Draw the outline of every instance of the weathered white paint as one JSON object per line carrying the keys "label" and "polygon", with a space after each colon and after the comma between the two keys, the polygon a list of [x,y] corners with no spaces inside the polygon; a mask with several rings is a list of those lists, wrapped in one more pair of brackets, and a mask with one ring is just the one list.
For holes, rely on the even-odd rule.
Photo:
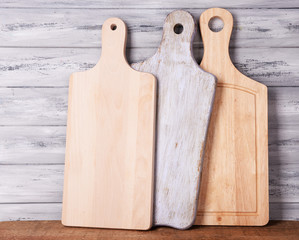
{"label": "weathered white paint", "polygon": [[[62,203],[37,203],[33,204],[29,203],[21,203],[19,204],[0,204],[0,210],[1,214],[0,217],[0,221],[8,221],[31,220],[61,220],[61,215]],[[284,220],[299,220],[298,216],[299,216],[299,203],[270,203],[270,220],[278,220],[276,219]]]}
{"label": "weathered white paint", "polygon": [[[64,164],[65,144],[65,140],[66,126],[2,126],[0,129],[0,165],[17,165],[36,164],[40,165],[55,164]],[[298,124],[294,123],[287,125],[274,125],[269,130],[269,164],[273,165],[294,164],[298,163],[299,149],[299,129]],[[280,116],[275,113],[277,115],[271,115],[271,118],[275,118],[279,120]],[[298,101],[295,99],[289,99],[289,101]]]}
{"label": "weathered white paint", "polygon": [[[41,203],[62,202],[63,178],[64,165],[0,165],[0,174],[1,178],[0,187],[0,204],[19,203]],[[270,176],[270,202],[298,202],[299,186],[299,176],[297,172],[298,163],[283,164],[270,164],[269,170]]]}
{"label": "weathered white paint", "polygon": [[0,129],[0,165],[14,165],[19,164],[23,165],[30,164],[44,165],[51,164],[64,164],[65,158],[66,126],[3,126]]}
{"label": "weathered white paint", "polygon": [[285,164],[285,163],[278,165],[270,165],[269,170],[269,185],[270,183],[269,189],[270,195],[269,197],[272,202],[299,202],[299,176],[297,166],[298,168],[298,162],[291,164]]}
{"label": "weathered white paint", "polygon": [[294,220],[299,221],[299,204],[298,202],[294,203],[286,203],[278,202],[276,203],[270,203],[270,220]]}
{"label": "weathered white paint", "polygon": [[[192,40],[195,33],[195,22],[191,15],[186,11],[178,10],[169,14],[165,21],[163,29],[163,37],[160,45],[156,53],[148,59],[142,62],[132,64],[133,68],[139,71],[152,73],[157,77],[158,87],[157,113],[156,134],[156,159],[155,178],[154,225],[164,225],[182,229],[190,227],[195,220],[202,162],[208,125],[212,109],[212,105],[216,88],[216,77],[203,71],[194,60],[192,53]],[[175,33],[174,29],[177,24],[181,24],[183,28],[181,33]]]}
{"label": "weathered white paint", "polygon": [[299,127],[299,87],[294,88],[290,87],[272,87],[268,89],[268,110],[269,108],[268,116],[269,128],[278,128],[286,126],[293,125],[294,129]]}
{"label": "weathered white paint", "polygon": [[[0,5],[3,7],[14,7],[37,8],[102,8],[100,9],[108,8],[112,8],[116,9],[121,8],[145,9],[152,8],[169,8],[173,9],[180,8],[192,7],[197,8],[211,8],[211,3],[207,1],[190,0],[186,1],[176,0],[164,0],[166,1],[151,0],[144,2],[133,0],[116,0],[112,1],[106,0],[97,1],[93,0],[64,0],[56,1],[32,0],[7,0]],[[285,8],[298,7],[298,3],[296,1],[288,0],[283,1],[275,0],[258,0],[236,1],[232,1],[214,0],[212,5],[225,8],[231,8],[229,7],[238,8]]]}
{"label": "weathered white paint", "polygon": [[18,204],[0,204],[0,221],[11,221],[34,220],[60,220],[61,218],[62,207],[62,203],[33,203],[35,204],[29,203],[22,203]]}
{"label": "weathered white paint", "polygon": [[[296,123],[287,125],[279,124],[273,125],[269,129],[269,139],[268,143],[269,149],[269,165],[279,164],[283,165],[284,164],[298,164],[299,148],[299,127],[298,122]],[[279,123],[279,117],[276,115],[272,115],[272,119],[276,117]],[[298,170],[298,166],[294,165],[294,168]],[[270,182],[270,187],[272,184]],[[273,182],[273,186],[275,186],[274,184]],[[299,195],[298,198],[299,201]]]}
{"label": "weathered white paint", "polygon": [[66,88],[0,88],[0,125],[66,125],[67,107],[67,103],[68,89]]}
{"label": "weathered white paint", "polygon": [[[68,88],[0,88],[0,126],[26,126],[31,125],[49,126],[66,125]],[[268,91],[269,95],[269,128],[278,128],[291,125],[295,126],[299,126],[299,87],[269,87]]]}
{"label": "weathered white paint", "polygon": [[62,202],[63,180],[64,165],[18,165],[20,166],[12,165],[5,166],[1,166],[0,169],[1,182],[0,185],[0,203],[14,203],[18,202],[23,203],[30,202],[28,203],[41,202]]}
{"label": "weathered white paint", "polygon": [[[161,38],[163,22],[165,17],[172,9],[149,9],[145,10],[127,9],[44,9],[21,8],[19,9],[0,8],[0,16],[6,16],[1,18],[0,25],[0,46],[21,47],[97,47],[101,45],[101,26],[105,19],[117,16],[122,18],[128,26],[129,34],[127,47],[158,47]],[[231,40],[230,45],[234,47],[299,47],[298,39],[299,9],[229,9],[234,16],[235,22],[235,26]],[[195,9],[190,5],[191,9],[187,9],[197,20],[204,9]],[[198,34],[193,41],[195,45],[202,45]]]}
{"label": "weathered white paint", "polygon": [[[9,86],[14,87],[68,87],[68,80],[71,72],[84,71],[93,67],[99,59],[101,49],[96,48],[0,48],[0,87],[5,87]],[[299,86],[299,71],[298,64],[299,48],[264,48],[260,49],[254,48],[230,48],[230,55],[235,66],[243,73],[247,76],[268,86]],[[128,61],[131,63],[144,60],[152,56],[155,52],[157,48],[131,48],[127,50]],[[200,62],[202,57],[203,49],[196,46],[193,50],[196,61]]]}

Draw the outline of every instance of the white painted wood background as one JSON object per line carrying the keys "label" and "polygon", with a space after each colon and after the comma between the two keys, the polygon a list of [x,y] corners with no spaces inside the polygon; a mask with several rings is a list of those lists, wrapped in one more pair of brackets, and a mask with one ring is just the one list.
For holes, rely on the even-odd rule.
{"label": "white painted wood background", "polygon": [[[100,56],[101,34],[101,26],[108,17],[120,17],[127,23],[129,32],[127,56],[130,62],[142,61],[154,54],[161,40],[163,23],[167,14],[173,10],[182,8],[192,13],[198,22],[199,15],[207,8],[214,7],[224,7],[233,13],[235,23],[230,52],[233,62],[242,73],[268,86],[269,96],[269,135],[270,219],[299,219],[299,0],[277,1],[249,0],[245,1],[221,0],[208,1],[198,0],[181,1],[177,0],[155,1],[119,0],[115,1],[77,0],[46,1],[38,0],[1,0],[0,5],[0,221],[13,220],[60,219],[63,181],[68,84],[69,76],[73,72],[89,69],[95,65]],[[195,57],[199,63],[202,55],[202,43],[198,35],[195,39],[194,50]]]}

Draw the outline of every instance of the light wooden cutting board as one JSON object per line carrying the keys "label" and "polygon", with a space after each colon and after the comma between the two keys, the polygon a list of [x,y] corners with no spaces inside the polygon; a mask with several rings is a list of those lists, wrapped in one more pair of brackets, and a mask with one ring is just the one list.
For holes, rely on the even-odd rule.
{"label": "light wooden cutting board", "polygon": [[109,18],[102,26],[102,55],[96,66],[88,71],[75,73],[70,77],[68,109],[67,134],[62,222],[64,225],[71,226],[136,229],[148,229],[152,226],[153,202],[153,182],[154,156],[156,80],[154,76],[148,73],[143,73],[132,69],[128,64],[125,57],[126,38],[127,32],[124,22],[117,18]]}
{"label": "light wooden cutting board", "polygon": [[[213,111],[209,127],[204,162],[196,224],[207,225],[265,225],[269,220],[268,179],[268,152],[267,87],[243,75],[235,68],[230,59],[229,52],[229,42],[233,26],[233,17],[226,9],[213,8],[205,11],[200,18],[200,26],[204,47],[204,56],[200,66],[205,70],[210,72],[216,76],[218,80]],[[224,23],[223,29],[218,32],[211,31],[208,25],[209,21],[215,17],[221,18]]]}
{"label": "light wooden cutting board", "polygon": [[[203,155],[206,135],[209,120],[216,86],[216,80],[214,76],[203,71],[194,60],[192,53],[192,41],[195,30],[195,23],[191,15],[187,12],[180,10],[171,13],[167,16],[164,25],[162,42],[157,52],[150,58],[142,62],[133,64],[134,69],[154,74],[157,78],[158,83],[157,128],[156,163],[155,185],[154,220],[154,225],[165,225],[181,229],[189,228],[195,220],[197,208],[197,202],[200,179],[201,163]],[[181,34],[178,30],[182,30]]]}

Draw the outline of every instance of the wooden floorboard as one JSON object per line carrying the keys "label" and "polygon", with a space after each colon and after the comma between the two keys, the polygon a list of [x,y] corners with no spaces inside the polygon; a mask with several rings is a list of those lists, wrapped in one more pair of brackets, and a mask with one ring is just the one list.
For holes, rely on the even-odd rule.
{"label": "wooden floorboard", "polygon": [[299,221],[270,221],[265,227],[240,227],[210,226],[195,226],[188,230],[176,230],[171,228],[161,227],[156,227],[149,231],[109,230],[111,229],[100,229],[80,228],[64,227],[60,221],[17,221],[13,222],[4,222],[0,223],[0,240],[51,240],[74,240],[78,239],[82,240],[97,239],[107,239],[111,240],[116,239],[145,239],[150,240],[157,239],[161,240],[170,239],[176,240],[181,239],[220,239],[224,240],[228,239],[232,240],[237,239],[244,239],[248,240],[257,239],[264,239],[262,240],[275,239],[283,240],[285,239],[292,240],[299,239]]}

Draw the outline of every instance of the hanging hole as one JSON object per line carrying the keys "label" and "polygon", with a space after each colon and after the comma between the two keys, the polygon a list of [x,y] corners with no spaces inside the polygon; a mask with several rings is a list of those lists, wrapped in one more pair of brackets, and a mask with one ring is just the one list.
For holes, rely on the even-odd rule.
{"label": "hanging hole", "polygon": [[219,32],[223,29],[224,25],[224,24],[223,20],[219,17],[214,17],[210,19],[208,25],[211,31],[215,32]]}
{"label": "hanging hole", "polygon": [[175,30],[173,31],[177,34],[181,34],[183,32],[183,28],[184,29],[182,24],[179,23],[175,25],[173,30]]}
{"label": "hanging hole", "polygon": [[112,25],[110,27],[112,31],[115,31],[117,28],[118,27],[114,24],[110,24]]}

